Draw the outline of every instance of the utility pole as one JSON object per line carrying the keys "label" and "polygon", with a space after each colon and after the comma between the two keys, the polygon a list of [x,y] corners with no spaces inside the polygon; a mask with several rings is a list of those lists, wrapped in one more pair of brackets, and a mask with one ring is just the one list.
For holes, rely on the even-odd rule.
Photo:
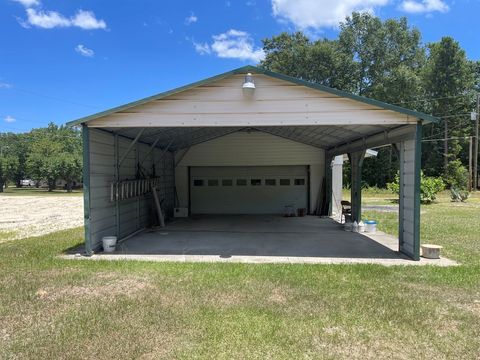
{"label": "utility pole", "polygon": [[469,162],[468,175],[469,173],[468,180],[468,191],[471,192],[473,187],[473,174],[474,176],[473,169],[473,136],[470,136],[469,139]]}
{"label": "utility pole", "polygon": [[474,191],[477,191],[478,187],[478,155],[479,133],[479,129],[480,107],[480,93],[477,93],[477,97],[475,125],[475,134],[474,151],[473,170],[474,174],[473,179]]}

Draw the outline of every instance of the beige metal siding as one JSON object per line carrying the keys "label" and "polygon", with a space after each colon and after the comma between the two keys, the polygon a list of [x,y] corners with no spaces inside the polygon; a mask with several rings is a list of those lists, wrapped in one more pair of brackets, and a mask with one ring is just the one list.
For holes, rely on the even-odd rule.
{"label": "beige metal siding", "polygon": [[[115,181],[115,160],[114,135],[104,131],[90,129],[90,224],[92,245],[94,249],[100,247],[102,236],[116,235],[121,238],[149,225],[153,216],[153,202],[151,194],[119,201],[119,234],[117,234],[115,202],[111,202],[110,195],[111,190],[110,184]],[[162,184],[159,190],[160,198],[164,199],[163,207],[167,214],[173,214],[174,191],[173,158],[172,153],[166,152],[162,159],[160,155],[164,152],[156,148],[144,161],[143,166],[147,171],[147,175],[151,175],[152,163],[152,157],[155,157],[155,163],[157,176],[162,176]],[[149,149],[148,145],[138,143],[131,151],[120,168],[120,180],[135,179],[136,173],[136,163],[144,158]],[[126,151],[132,140],[119,137],[118,143],[120,157]]]}
{"label": "beige metal siding", "polygon": [[310,166],[310,210],[314,212],[317,200],[320,195],[320,185],[324,175],[324,168],[325,154],[324,150],[265,133],[253,131],[254,132],[238,132],[213,140],[193,146],[183,156],[180,161],[180,154],[177,154],[178,165],[175,171],[177,175],[176,183],[181,207],[188,207],[188,184],[187,167],[192,166],[206,166],[210,167],[217,166],[273,166],[296,165]]}
{"label": "beige metal siding", "polygon": [[141,105],[136,106],[89,122],[90,127],[105,127],[114,126],[118,127],[199,126],[245,126],[254,125],[258,126],[281,125],[323,125],[382,124],[389,125],[415,123],[416,120],[405,115],[350,99],[337,96],[267,76],[259,74],[255,76],[256,89],[249,95],[242,90],[243,75],[236,75],[208,84]]}
{"label": "beige metal siding", "polygon": [[95,249],[99,247],[103,236],[115,235],[116,231],[115,224],[115,204],[110,201],[110,183],[114,178],[114,138],[111,134],[97,130],[90,129],[90,200],[90,225],[92,248]]}
{"label": "beige metal siding", "polygon": [[415,177],[414,173],[415,169],[415,140],[408,140],[401,143],[400,148],[400,158],[401,174],[400,185],[401,187],[399,220],[403,227],[399,229],[400,246],[400,250],[412,256],[415,252],[415,206],[414,208],[415,200]]}
{"label": "beige metal siding", "polygon": [[248,132],[238,132],[191,147],[190,149],[180,162],[178,166],[246,166],[299,165],[324,164],[324,150],[258,131]]}

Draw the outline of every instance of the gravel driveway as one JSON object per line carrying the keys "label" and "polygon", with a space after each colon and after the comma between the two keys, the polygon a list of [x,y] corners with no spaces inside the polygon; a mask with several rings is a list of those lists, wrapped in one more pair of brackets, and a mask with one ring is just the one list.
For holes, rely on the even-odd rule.
{"label": "gravel driveway", "polygon": [[2,195],[0,198],[0,232],[13,233],[3,241],[21,238],[40,235],[65,229],[81,226],[83,225],[83,196],[8,196]]}

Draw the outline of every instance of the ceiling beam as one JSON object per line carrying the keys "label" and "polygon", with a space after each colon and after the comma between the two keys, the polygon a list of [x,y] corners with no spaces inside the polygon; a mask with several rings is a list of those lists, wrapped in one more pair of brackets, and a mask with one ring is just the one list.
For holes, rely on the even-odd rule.
{"label": "ceiling beam", "polygon": [[394,143],[413,138],[415,136],[416,126],[414,125],[405,125],[373,134],[368,136],[358,138],[352,141],[346,142],[345,143],[330,147],[327,151],[327,156],[335,156],[357,151],[366,150],[366,149]]}

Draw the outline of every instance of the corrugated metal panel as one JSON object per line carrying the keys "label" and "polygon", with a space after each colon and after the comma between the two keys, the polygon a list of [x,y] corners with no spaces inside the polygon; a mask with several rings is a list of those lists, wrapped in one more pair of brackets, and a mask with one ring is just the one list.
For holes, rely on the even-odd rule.
{"label": "corrugated metal panel", "polygon": [[[116,218],[115,202],[111,202],[110,195],[111,189],[110,185],[115,179],[115,162],[114,135],[100,130],[89,129],[90,133],[90,179],[91,183],[90,192],[90,220],[92,245],[94,249],[100,247],[102,236],[116,235],[121,238],[149,225],[153,208],[151,195],[147,194],[141,197],[119,201],[119,234],[116,234]],[[165,152],[163,160],[156,161],[157,174],[164,176],[164,182],[161,191],[166,200],[163,205],[168,215],[173,212],[174,193],[173,156],[171,152]],[[144,159],[149,150],[149,146],[144,144],[137,144],[126,157],[120,169],[120,180],[135,179],[136,175],[136,162]],[[160,157],[161,150],[157,149],[142,162],[147,175],[151,175],[152,156]],[[132,140],[119,137],[119,151],[120,157],[128,148]]]}
{"label": "corrugated metal panel", "polygon": [[178,166],[239,166],[243,165],[247,166],[298,165],[323,164],[324,160],[324,151],[320,149],[293,141],[261,132],[252,131],[254,132],[237,132],[211,141],[196,145],[190,149],[180,162]]}
{"label": "corrugated metal panel", "polygon": [[415,259],[417,256],[416,251],[419,241],[416,227],[416,223],[419,218],[419,210],[416,206],[417,198],[416,189],[419,184],[415,183],[419,180],[415,173],[416,171],[416,162],[420,160],[416,157],[416,140],[405,140],[400,145],[400,195],[399,218],[399,250]]}
{"label": "corrugated metal panel", "polygon": [[262,132],[241,132],[235,133],[191,147],[184,155],[176,169],[176,186],[178,191],[180,206],[188,207],[188,185],[187,166],[272,166],[297,165],[310,166],[310,211],[314,211],[320,194],[320,189],[324,173],[325,152],[321,149],[296,142]]}
{"label": "corrugated metal panel", "polygon": [[[131,110],[138,106],[141,106],[147,103],[164,99],[187,92],[192,89],[214,87],[225,78],[227,83],[230,79],[238,78],[242,79],[246,73],[253,73],[262,78],[270,79],[265,76],[283,81],[282,86],[286,87],[299,85],[307,89],[312,89],[318,92],[319,96],[326,95],[352,100],[365,104],[405,114],[412,117],[429,121],[438,122],[438,119],[431,116],[375,100],[359,96],[339,90],[285,75],[249,65],[244,67],[240,68],[193,83],[155,95],[105,111],[74,121],[68,123],[69,127],[89,121],[127,110]],[[268,87],[268,84],[260,84],[260,86]]]}
{"label": "corrugated metal panel", "polygon": [[90,121],[88,126],[97,127],[143,127],[170,126],[174,127],[195,126],[199,123],[211,126],[234,126],[303,125],[328,124],[332,125],[367,124],[397,124],[416,123],[416,118],[378,106],[310,88],[303,85],[261,74],[255,75],[256,90],[249,95],[242,91],[244,75],[235,75],[157,100],[152,101],[122,110]]}
{"label": "corrugated metal panel", "polygon": [[98,130],[90,129],[90,178],[91,184],[90,199],[90,214],[92,245],[92,249],[100,247],[102,236],[115,235],[115,208],[114,203],[110,202],[110,182],[114,180],[114,146],[113,135]]}

